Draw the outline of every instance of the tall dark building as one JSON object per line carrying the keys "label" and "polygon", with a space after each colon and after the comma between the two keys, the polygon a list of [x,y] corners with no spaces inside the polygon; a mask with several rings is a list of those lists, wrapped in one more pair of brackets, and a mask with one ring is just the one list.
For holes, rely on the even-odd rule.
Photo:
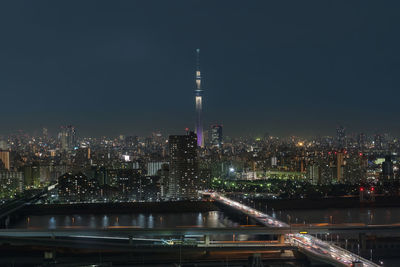
{"label": "tall dark building", "polygon": [[366,135],[364,133],[360,133],[357,138],[357,141],[359,149],[363,150],[365,148],[366,142]]}
{"label": "tall dark building", "polygon": [[197,197],[198,181],[198,173],[197,150],[197,136],[194,132],[189,132],[185,135],[173,135],[169,136],[169,143],[170,165],[169,174],[168,197],[175,199],[188,199]]}
{"label": "tall dark building", "polygon": [[345,148],[346,144],[346,135],[345,128],[343,126],[339,126],[336,131],[337,135],[336,138],[337,146],[340,150],[341,149]]}
{"label": "tall dark building", "polygon": [[386,155],[385,160],[382,164],[382,175],[384,179],[394,179],[393,164],[391,160],[391,156],[387,156]]}
{"label": "tall dark building", "polygon": [[375,134],[374,139],[374,146],[376,150],[383,150],[384,148],[384,138],[382,134]]}
{"label": "tall dark building", "polygon": [[211,130],[211,140],[212,146],[220,148],[222,145],[223,140],[222,129],[222,125],[212,125]]}

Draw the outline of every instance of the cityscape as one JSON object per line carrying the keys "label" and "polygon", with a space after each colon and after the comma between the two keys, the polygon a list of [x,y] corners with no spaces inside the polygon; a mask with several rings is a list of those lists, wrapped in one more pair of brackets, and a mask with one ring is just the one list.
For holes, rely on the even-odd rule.
{"label": "cityscape", "polygon": [[[198,190],[210,189],[221,191],[241,192],[245,187],[249,192],[270,194],[273,198],[315,198],[331,196],[358,195],[364,188],[366,196],[376,195],[399,196],[399,158],[400,144],[398,139],[386,133],[379,133],[369,136],[363,133],[347,134],[344,127],[338,126],[335,135],[318,137],[307,139],[293,136],[280,138],[266,134],[261,137],[246,137],[232,138],[223,135],[223,126],[216,123],[200,134],[204,137],[204,143],[199,143],[196,132],[183,129],[181,135],[166,136],[157,131],[146,137],[121,135],[114,137],[78,137],[79,130],[72,126],[61,126],[58,134],[51,136],[46,128],[42,128],[42,135],[35,136],[20,132],[9,136],[1,140],[1,198],[5,201],[16,197],[26,190],[42,189],[53,184],[58,184],[58,190],[52,199],[46,201],[57,203],[87,201],[85,202],[132,201],[164,201],[186,199],[196,199]],[[197,129],[203,129],[201,124]]]}
{"label": "cityscape", "polygon": [[[234,266],[251,267],[274,266],[400,266],[400,133],[397,121],[397,100],[399,54],[394,51],[399,40],[392,25],[400,25],[397,15],[400,5],[372,3],[347,4],[291,3],[300,11],[319,20],[331,32],[326,37],[318,23],[286,9],[283,5],[270,3],[207,2],[155,1],[157,8],[141,1],[89,1],[83,4],[62,2],[54,3],[4,3],[5,21],[19,21],[7,31],[21,31],[21,38],[5,32],[6,41],[0,48],[4,51],[3,76],[0,86],[4,92],[3,122],[0,128],[0,266]],[[294,70],[289,66],[303,60],[300,50],[309,53],[303,67]],[[331,69],[329,85],[320,88],[326,69]],[[344,21],[333,23],[336,12],[342,12]],[[357,58],[369,56],[369,69]],[[264,52],[263,46],[268,43],[275,51]],[[320,50],[321,55],[310,54],[309,47]],[[350,60],[355,70],[347,70]],[[375,41],[374,48],[363,48]],[[125,49],[128,43],[135,52]],[[378,87],[375,79],[382,79]],[[320,56],[326,59],[321,65]]]}

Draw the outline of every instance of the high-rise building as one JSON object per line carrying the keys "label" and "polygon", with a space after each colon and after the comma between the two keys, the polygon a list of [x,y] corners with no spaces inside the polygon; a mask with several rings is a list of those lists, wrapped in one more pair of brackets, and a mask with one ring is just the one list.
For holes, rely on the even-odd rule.
{"label": "high-rise building", "polygon": [[168,197],[175,199],[187,199],[196,197],[199,182],[198,181],[197,143],[197,138],[196,134],[192,132],[189,132],[185,135],[173,135],[169,136],[169,149],[170,159],[169,180]]}
{"label": "high-rise building", "polygon": [[374,148],[377,150],[383,150],[384,146],[384,138],[382,134],[375,134],[374,139]]}
{"label": "high-rise building", "polygon": [[212,125],[211,130],[211,140],[212,146],[220,148],[222,145],[223,140],[222,129],[222,125]]}
{"label": "high-rise building", "polygon": [[307,169],[308,171],[308,178],[310,182],[310,183],[315,185],[321,183],[321,169],[319,165],[314,163],[312,164],[310,164]]}
{"label": "high-rise building", "polygon": [[64,201],[78,202],[85,201],[90,201],[95,200],[98,196],[100,191],[99,189],[98,182],[94,179],[89,178],[81,172],[74,174],[70,173],[66,173],[58,178],[58,194],[60,199]]}
{"label": "high-rise building", "polygon": [[203,127],[202,116],[202,98],[203,90],[201,86],[201,81],[200,62],[200,58],[199,60],[200,53],[200,49],[196,49],[197,58],[196,69],[196,73],[195,77],[196,81],[195,98],[196,116],[196,125],[195,130],[197,137],[197,144],[199,147],[203,147],[204,145]]}
{"label": "high-rise building", "polygon": [[336,164],[336,174],[337,182],[343,182],[344,171],[345,161],[345,157],[344,152],[337,152],[336,155],[337,159]]}
{"label": "high-rise building", "polygon": [[157,172],[162,169],[162,166],[167,162],[156,161],[158,162],[152,161],[147,163],[147,175],[149,176],[153,176],[157,175]]}
{"label": "high-rise building", "polygon": [[76,131],[74,126],[69,125],[67,126],[62,126],[61,128],[61,132],[59,133],[59,137],[61,145],[61,149],[64,151],[69,151],[73,150],[77,143],[76,136]]}
{"label": "high-rise building", "polygon": [[336,137],[337,145],[338,148],[341,149],[345,148],[346,144],[346,135],[345,128],[343,126],[339,126],[336,131],[337,135]]}
{"label": "high-rise building", "polygon": [[0,150],[8,150],[9,148],[9,146],[6,140],[1,140],[0,138]]}
{"label": "high-rise building", "polygon": [[7,150],[2,150],[4,151],[0,151],[0,159],[1,161],[4,165],[4,169],[10,170],[10,158],[9,153],[11,153]]}
{"label": "high-rise building", "polygon": [[391,159],[391,156],[387,156],[386,155],[385,160],[382,164],[382,175],[384,179],[393,179],[394,177],[393,167],[393,163]]}
{"label": "high-rise building", "polygon": [[360,133],[358,136],[357,140],[359,149],[363,150],[365,148],[366,142],[366,135],[364,133]]}
{"label": "high-rise building", "polygon": [[47,140],[48,136],[48,129],[44,127],[42,129],[42,135],[45,140]]}

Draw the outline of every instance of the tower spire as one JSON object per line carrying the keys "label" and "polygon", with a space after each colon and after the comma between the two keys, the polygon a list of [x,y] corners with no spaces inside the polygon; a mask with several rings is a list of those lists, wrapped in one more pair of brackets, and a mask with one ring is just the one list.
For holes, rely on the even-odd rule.
{"label": "tower spire", "polygon": [[195,78],[196,84],[195,95],[196,117],[196,128],[195,126],[197,137],[197,145],[200,147],[204,147],[203,125],[202,122],[202,93],[203,91],[201,86],[201,82],[200,61],[200,49],[196,49],[196,71]]}
{"label": "tower spire", "polygon": [[196,49],[196,91],[202,90],[201,89],[201,80],[200,63],[200,49]]}

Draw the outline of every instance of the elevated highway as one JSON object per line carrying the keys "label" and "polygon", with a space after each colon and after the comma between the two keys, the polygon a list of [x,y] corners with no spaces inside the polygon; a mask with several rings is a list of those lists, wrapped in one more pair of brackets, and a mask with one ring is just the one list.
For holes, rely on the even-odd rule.
{"label": "elevated highway", "polygon": [[154,237],[167,237],[191,235],[203,235],[201,236],[211,235],[280,235],[302,233],[306,232],[309,234],[324,234],[328,233],[332,234],[355,233],[379,233],[396,234],[400,233],[400,225],[368,225],[364,226],[344,225],[337,225],[339,226],[329,225],[331,226],[311,227],[310,226],[278,227],[249,226],[221,228],[199,227],[154,228],[136,228],[120,226],[120,227],[95,228],[77,227],[71,227],[65,228],[59,227],[55,229],[34,228],[20,229],[0,229],[0,237],[67,237],[73,235],[79,235],[83,233],[90,236],[121,237],[133,236]]}
{"label": "elevated highway", "polygon": [[33,203],[37,201],[46,195],[49,190],[54,189],[54,188],[56,184],[54,184],[49,186],[42,190],[36,190],[36,189],[28,191],[25,192],[25,196],[20,197],[12,200],[1,205],[0,206],[0,220],[4,220],[8,216],[17,211],[25,206]]}
{"label": "elevated highway", "polygon": [[[289,243],[296,246],[305,254],[311,258],[317,259],[320,261],[337,266],[353,266],[355,262],[362,263],[362,267],[377,267],[378,265],[346,250],[336,246],[327,243],[309,234],[293,233],[283,235],[279,238],[280,242]],[[266,227],[290,228],[290,225],[278,220],[273,217],[238,202],[225,197],[219,193],[213,192],[204,192],[203,190],[202,194],[220,203],[236,210],[252,218]]]}

